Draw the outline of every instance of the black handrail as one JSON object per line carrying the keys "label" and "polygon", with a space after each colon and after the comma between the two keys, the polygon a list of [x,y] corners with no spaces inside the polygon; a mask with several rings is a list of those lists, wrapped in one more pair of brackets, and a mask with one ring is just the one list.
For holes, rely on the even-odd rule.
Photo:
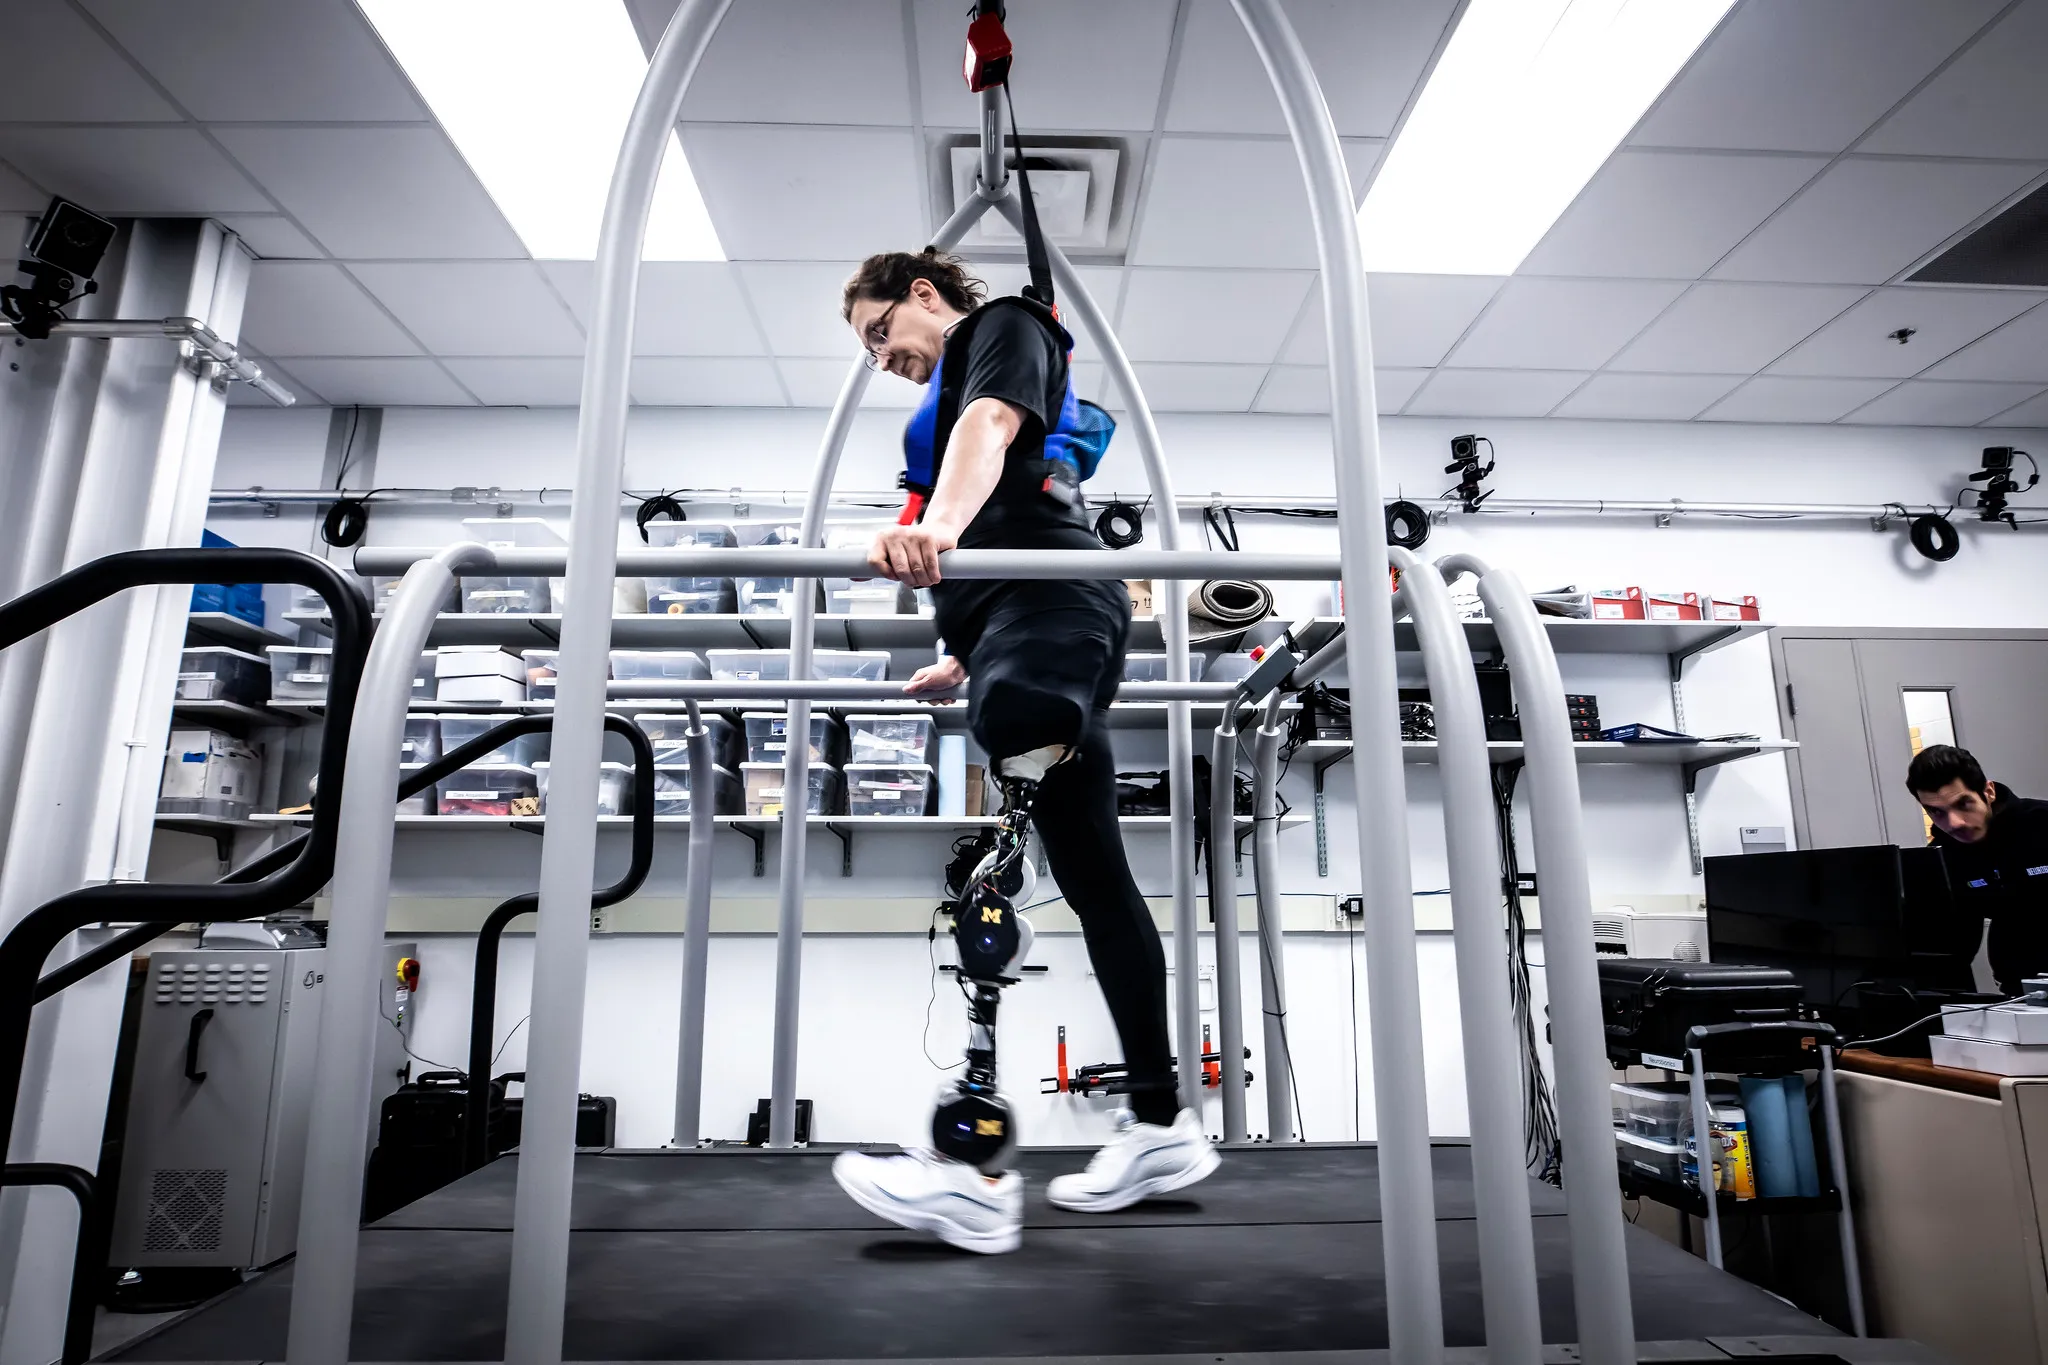
{"label": "black handrail", "polygon": [[[479,932],[473,971],[473,996],[465,1106],[464,1170],[476,1170],[490,1159],[488,1130],[491,1086],[490,1069],[500,945],[503,932],[513,918],[538,909],[538,894],[526,892],[500,903],[485,920]],[[654,839],[655,776],[653,748],[645,732],[619,715],[606,715],[605,727],[625,736],[633,748],[635,773],[631,857],[627,870],[615,884],[593,892],[591,903],[594,910],[621,902],[637,892],[651,868]],[[535,716],[522,719],[540,722],[535,729],[548,725],[548,717]]]}
{"label": "black handrail", "polygon": [[330,721],[323,736],[318,767],[329,799],[315,808],[312,826],[294,859],[259,879],[245,882],[190,884],[115,883],[90,886],[64,894],[25,915],[0,942],[0,1135],[12,1131],[39,977],[48,955],[67,935],[89,924],[106,920],[163,923],[244,919],[277,911],[311,897],[332,875],[349,727],[372,628],[367,599],[330,563],[295,550],[237,549],[143,549],[106,556],[71,571],[0,606],[0,649],[4,649],[120,591],[141,585],[213,583],[292,583],[320,594],[333,624],[334,651],[329,684]]}
{"label": "black handrail", "polygon": [[97,1304],[96,1280],[105,1264],[109,1231],[95,1176],[79,1167],[57,1163],[18,1163],[0,1165],[0,1186],[54,1186],[68,1190],[78,1202],[80,1220],[74,1248],[72,1280],[67,1306],[61,1365],[82,1365],[91,1358]]}

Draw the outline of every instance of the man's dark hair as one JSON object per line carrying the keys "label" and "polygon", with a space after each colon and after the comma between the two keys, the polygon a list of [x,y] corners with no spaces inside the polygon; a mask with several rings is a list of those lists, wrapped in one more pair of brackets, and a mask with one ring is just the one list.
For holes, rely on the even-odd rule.
{"label": "man's dark hair", "polygon": [[972,312],[986,295],[986,285],[965,271],[962,260],[928,247],[920,253],[888,252],[870,255],[844,284],[842,304],[843,319],[850,320],[853,305],[860,297],[889,302],[908,297],[913,281],[921,278],[930,282],[947,305],[960,312]]}
{"label": "man's dark hair", "polygon": [[1967,788],[1980,794],[1985,793],[1989,785],[1981,765],[1970,752],[1954,746],[1936,745],[1924,749],[1914,757],[1909,767],[1905,783],[1910,791],[1917,794],[1937,792],[1953,781],[1961,780]]}

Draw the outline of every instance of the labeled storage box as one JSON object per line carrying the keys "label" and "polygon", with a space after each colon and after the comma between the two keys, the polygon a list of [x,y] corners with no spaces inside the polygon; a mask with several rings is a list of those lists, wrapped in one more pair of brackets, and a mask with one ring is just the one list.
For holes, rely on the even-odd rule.
{"label": "labeled storage box", "polygon": [[[632,718],[650,740],[657,765],[687,764],[689,760],[688,734],[689,718],[686,712],[639,713]],[[714,713],[702,713],[705,726],[711,737],[714,763],[733,769],[746,759],[745,744],[741,731],[729,719]]]}
{"label": "labeled storage box", "polygon": [[1727,597],[1710,595],[1704,599],[1703,609],[1707,619],[1718,621],[1760,621],[1760,607],[1755,596]]}
{"label": "labeled storage box", "polygon": [[1679,1142],[1666,1142],[1617,1129],[1615,1134],[1618,1164],[1623,1174],[1636,1179],[1663,1182],[1675,1186],[1681,1184],[1684,1148]]}
{"label": "labeled storage box", "polygon": [[526,699],[526,666],[520,656],[493,646],[443,646],[435,653],[436,699],[445,702],[486,702],[508,706]]}
{"label": "labeled storage box", "polygon": [[738,610],[734,580],[721,578],[650,578],[645,580],[648,614],[677,615],[730,614]]}
{"label": "labeled storage box", "polygon": [[[656,769],[656,789],[654,814],[676,816],[693,814],[692,771],[687,764],[657,764]],[[739,775],[730,767],[718,765],[713,768],[711,796],[713,814],[738,816],[743,810],[743,789]]]}
{"label": "labeled storage box", "polygon": [[272,646],[266,649],[271,669],[270,697],[274,701],[325,702],[327,695],[332,666],[333,649],[328,647]]}
{"label": "labeled storage box", "polygon": [[[516,719],[512,714],[446,714],[438,717],[442,754],[450,753],[460,746],[478,738],[495,726]],[[551,736],[546,730],[505,739],[495,748],[473,761],[480,763],[501,763],[529,767],[547,757]]]}
{"label": "labeled storage box", "polygon": [[612,650],[610,654],[611,678],[616,681],[689,681],[706,679],[711,676],[704,660],[697,652],[686,650]]}
{"label": "labeled storage box", "polygon": [[866,651],[819,649],[813,653],[813,678],[821,680],[849,680],[882,681],[887,679],[890,656],[887,650],[870,650]]}
{"label": "labeled storage box", "polygon": [[706,659],[713,678],[723,681],[789,680],[790,650],[706,650]]}
{"label": "labeled storage box", "polygon": [[927,715],[898,714],[846,716],[849,738],[849,763],[893,763],[921,764],[931,762],[933,719]]}
{"label": "labeled storage box", "polygon": [[[1126,655],[1124,681],[1155,682],[1168,681],[1168,654],[1161,652],[1130,652]],[[1203,678],[1204,656],[1192,653],[1189,657],[1189,681],[1199,681]]]}
{"label": "labeled storage box", "polygon": [[1643,1085],[1615,1083],[1611,1086],[1614,1127],[1618,1130],[1662,1142],[1679,1142],[1689,1130],[1690,1096],[1686,1086]]}
{"label": "labeled storage box", "polygon": [[925,764],[872,764],[848,763],[843,770],[849,815],[887,815],[920,816],[927,814],[934,794],[933,769]]}
{"label": "labeled storage box", "polygon": [[[385,615],[402,580],[402,576],[369,576],[368,581],[370,599],[373,615],[380,616]],[[451,585],[448,594],[440,606],[440,612],[457,613],[462,609],[461,589],[458,585]],[[324,602],[316,596],[306,609],[324,611]],[[300,609],[295,602],[293,610]]]}
{"label": "labeled storage box", "polygon": [[408,716],[404,723],[403,737],[401,743],[401,765],[423,766],[438,759],[442,755],[440,719],[433,716]]}
{"label": "labeled storage box", "polygon": [[1697,621],[1703,619],[1700,594],[1688,592],[1653,592],[1644,595],[1644,619],[1655,621]]}
{"label": "labeled storage box", "polygon": [[246,819],[255,807],[260,776],[260,754],[242,740],[214,729],[172,729],[165,759],[158,808],[161,813],[195,815],[229,819]]}
{"label": "labeled storage box", "polygon": [[546,614],[550,609],[551,600],[549,583],[546,577],[463,577],[462,581],[462,611],[469,614]]}
{"label": "labeled storage box", "polygon": [[[791,578],[739,577],[734,580],[738,612],[742,615],[792,615],[797,581]],[[814,606],[823,609],[822,591],[816,580],[810,580],[810,589],[815,597]]]}
{"label": "labeled storage box", "polygon": [[884,580],[850,582],[847,586],[839,587],[836,580],[827,583],[827,613],[835,615],[868,616],[885,616],[915,612],[915,595],[904,585]]}
{"label": "labeled storage box", "polygon": [[[632,769],[630,765],[616,762],[602,762],[599,770],[597,814],[601,816],[623,816],[632,814]],[[551,764],[544,760],[532,764],[536,776],[541,813],[547,813]]]}
{"label": "labeled storage box", "polygon": [[227,701],[249,706],[260,706],[269,699],[271,666],[264,657],[238,650],[221,647],[205,647],[182,650],[175,695],[178,701]]}
{"label": "labeled storage box", "polygon": [[553,703],[556,695],[557,663],[560,651],[529,650],[523,653],[525,697],[528,702]]}
{"label": "labeled storage box", "polygon": [[[743,716],[748,762],[780,764],[788,751],[788,717],[782,712],[747,713]],[[813,713],[810,718],[810,758],[812,762],[836,765],[846,762],[847,742],[846,730],[835,717]]]}
{"label": "labeled storage box", "polygon": [[494,762],[472,764],[442,780],[437,787],[438,813],[442,816],[534,816],[540,813],[538,781],[534,769],[521,765]]}
{"label": "labeled storage box", "polygon": [[[744,785],[744,814],[751,816],[776,816],[782,814],[784,806],[784,769],[781,763],[749,763],[741,765]],[[812,764],[808,770],[808,814],[837,814],[840,803],[842,776],[838,769],[825,764]]]}
{"label": "labeled storage box", "polygon": [[1595,589],[1589,594],[1591,620],[1645,620],[1645,608],[1642,590],[1638,587]]}

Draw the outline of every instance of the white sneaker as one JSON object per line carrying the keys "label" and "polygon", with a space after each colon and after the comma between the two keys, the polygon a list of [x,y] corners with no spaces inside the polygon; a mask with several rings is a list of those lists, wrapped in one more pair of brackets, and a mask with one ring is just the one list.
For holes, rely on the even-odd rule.
{"label": "white sneaker", "polygon": [[1053,1178],[1048,1187],[1048,1199],[1054,1206],[1072,1211],[1105,1213],[1124,1209],[1143,1200],[1197,1183],[1215,1171],[1221,1162],[1193,1111],[1182,1109],[1170,1128],[1138,1122],[1128,1110],[1117,1112],[1117,1135],[1094,1156],[1085,1172]]}
{"label": "white sneaker", "polygon": [[921,1150],[892,1155],[845,1152],[836,1157],[832,1171],[839,1184],[856,1203],[875,1215],[909,1229],[933,1233],[945,1243],[969,1251],[992,1255],[1016,1250],[1021,1240],[1023,1179],[1014,1169],[993,1181],[968,1164]]}

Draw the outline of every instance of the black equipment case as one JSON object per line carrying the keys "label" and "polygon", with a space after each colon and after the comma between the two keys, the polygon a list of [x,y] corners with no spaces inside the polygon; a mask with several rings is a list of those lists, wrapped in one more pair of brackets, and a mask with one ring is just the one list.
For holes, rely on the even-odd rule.
{"label": "black equipment case", "polygon": [[[371,1155],[365,1182],[364,1218],[372,1222],[466,1174],[465,1142],[468,1083],[460,1071],[425,1072],[382,1101],[377,1145]],[[489,1111],[489,1129],[493,1140],[499,1137],[502,1124],[501,1091],[494,1088]],[[504,1149],[493,1141],[493,1156]]]}
{"label": "black equipment case", "polygon": [[[574,1143],[579,1148],[607,1148],[615,1146],[617,1102],[615,1097],[579,1094]],[[504,1137],[501,1146],[494,1133],[493,1155],[518,1145],[523,1121],[523,1094],[519,1096],[505,1095],[503,1100],[504,1116]],[[504,1073],[493,1084],[502,1095],[512,1082],[518,1082],[523,1089],[526,1074],[522,1071]]]}
{"label": "black equipment case", "polygon": [[1801,988],[1788,969],[1659,959],[1602,958],[1598,963],[1604,1023],[1610,1059],[1620,1064],[1638,1063],[1643,1053],[1682,1060],[1686,1051],[1686,1033],[1692,1026],[1794,1019],[1803,998]]}

